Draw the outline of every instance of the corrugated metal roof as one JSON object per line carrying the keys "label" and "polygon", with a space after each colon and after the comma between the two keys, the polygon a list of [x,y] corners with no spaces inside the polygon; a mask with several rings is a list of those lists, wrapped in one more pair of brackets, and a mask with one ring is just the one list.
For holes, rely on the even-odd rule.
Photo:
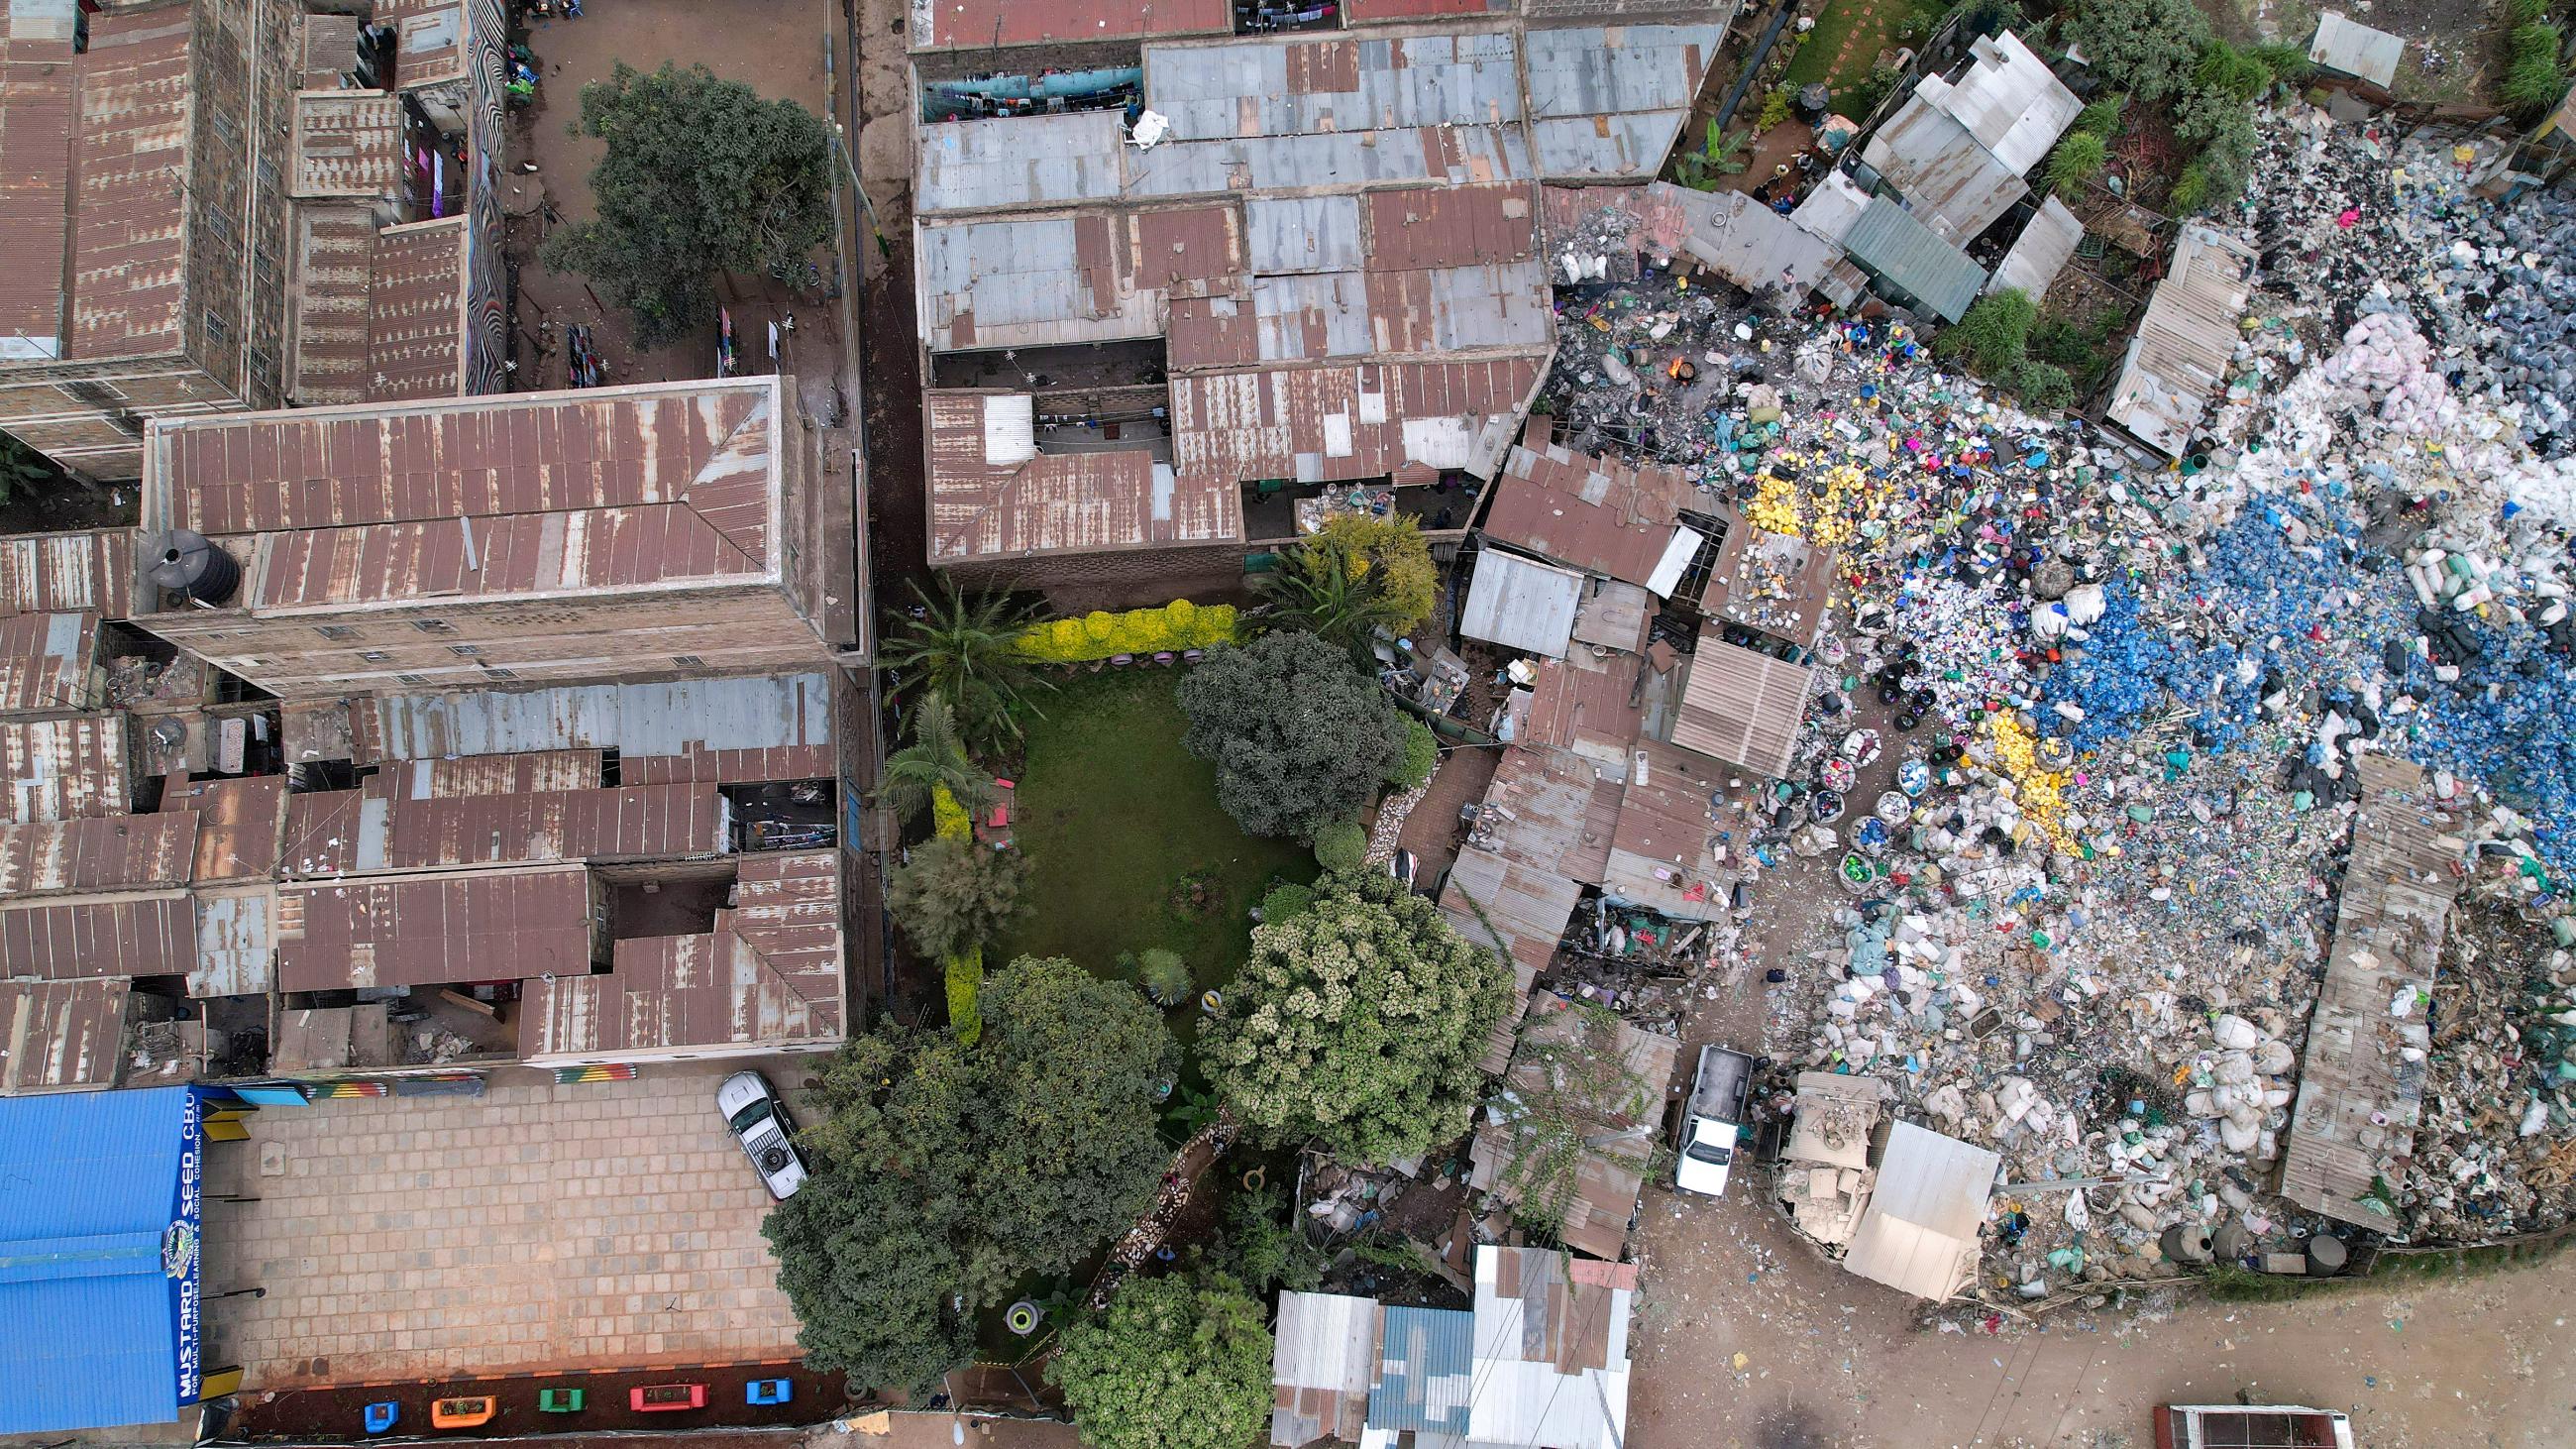
{"label": "corrugated metal roof", "polygon": [[1456,124],[1286,135],[1256,135],[1214,140],[1169,140],[1127,163],[1126,194],[1137,198],[1174,197],[1244,191],[1350,190],[1396,184],[1488,184],[1533,176],[1527,142],[1519,125]]}
{"label": "corrugated metal roof", "polygon": [[65,294],[61,266],[44,264],[65,257],[70,234],[65,195],[73,156],[76,66],[73,50],[78,0],[19,0],[0,11],[0,251],[18,263],[0,270],[0,361],[43,361],[61,352]]}
{"label": "corrugated metal roof", "polygon": [[289,162],[291,194],[299,198],[343,197],[369,199],[398,197],[401,174],[402,119],[399,102],[389,92],[332,90],[299,93],[294,100]]}
{"label": "corrugated metal roof", "polygon": [[916,210],[921,216],[950,211],[1116,199],[1124,182],[1120,113],[1108,109],[1035,116],[925,124],[918,127]]}
{"label": "corrugated metal roof", "polygon": [[1476,1388],[1471,1377],[1474,1335],[1472,1314],[1463,1311],[1389,1306],[1381,1309],[1378,1364],[1368,1396],[1367,1429],[1374,1431],[1418,1431],[1463,1436],[1468,1428],[1468,1409]]}
{"label": "corrugated metal roof", "polygon": [[569,865],[280,885],[277,890],[277,980],[279,989],[294,992],[369,986],[419,985],[589,974],[593,936],[590,880],[586,867]]}
{"label": "corrugated metal roof", "polygon": [[276,887],[261,883],[234,887],[200,888],[197,899],[197,957],[187,976],[187,994],[196,999],[265,994],[275,988],[275,950],[278,913]]}
{"label": "corrugated metal roof", "polygon": [[486,690],[373,697],[350,701],[353,757],[357,763],[572,749],[617,749],[630,765],[636,757],[691,757],[719,751],[829,748],[834,741],[830,680],[819,673],[595,685],[511,691]]}
{"label": "corrugated metal roof", "polygon": [[1035,437],[1035,400],[1027,394],[975,390],[931,392],[924,399],[929,436],[930,556],[934,562],[1240,541],[1243,528],[1238,478],[1210,473],[1179,474],[1145,448],[1125,446],[1078,452],[1038,453]]}
{"label": "corrugated metal roof", "polygon": [[1603,778],[1592,765],[1560,750],[1516,746],[1507,749],[1470,832],[1469,846],[1584,883],[1599,884],[1609,852],[1623,786],[1617,781]]}
{"label": "corrugated metal roof", "polygon": [[1685,503],[1697,506],[1696,489],[1676,470],[1652,466],[1632,468],[1614,460],[1586,458],[1557,443],[1546,442],[1537,447],[1513,447],[1504,462],[1482,530],[1487,536],[1587,571],[1641,585],[1651,580],[1678,530],[1678,514]]}
{"label": "corrugated metal roof", "polygon": [[368,300],[377,231],[370,202],[307,202],[291,204],[291,245],[296,259],[289,302],[288,391],[292,400],[304,407],[365,402],[368,370]]}
{"label": "corrugated metal roof", "polygon": [[[1860,159],[1905,197],[1912,214],[1941,240],[1961,244],[1972,241],[2029,191],[2020,173],[2004,165],[1976,141],[1964,124],[1917,94],[1869,136]],[[1865,215],[1843,242],[1851,248]]]}
{"label": "corrugated metal roof", "polygon": [[1540,663],[1518,737],[1523,744],[1569,751],[1615,779],[1625,780],[1643,721],[1641,662],[1633,659],[1596,660],[1579,656]]}
{"label": "corrugated metal roof", "polygon": [[31,612],[87,610],[111,620],[129,617],[132,574],[132,532],[124,528],[86,531],[20,535],[0,539],[0,616]]}
{"label": "corrugated metal roof", "polygon": [[1465,637],[1489,641],[1513,650],[1559,657],[1565,654],[1584,581],[1581,574],[1491,548],[1478,553],[1468,598],[1458,628]]}
{"label": "corrugated metal roof", "polygon": [[[1148,46],[1145,57],[1147,103],[1170,120],[1175,142],[1201,142],[1225,138],[1340,135],[1361,136],[1372,130],[1499,124],[1520,120],[1521,104],[1513,38],[1506,30],[1371,39],[1331,35],[1293,38],[1252,37],[1220,44]],[[1160,156],[1160,147],[1139,159],[1145,170]]]}
{"label": "corrugated metal roof", "polygon": [[1922,1298],[1940,1302],[1961,1290],[1974,1275],[1980,1251],[1979,1232],[2002,1159],[1996,1153],[1901,1120],[1893,1123],[1870,1198],[1843,1262],[1846,1270]]}
{"label": "corrugated metal roof", "polygon": [[[1613,580],[1593,579],[1587,586],[1586,595],[1580,603],[1571,637],[1574,643],[1599,646],[1631,654],[1643,654],[1655,609],[1654,597],[1644,586]],[[1685,538],[1697,539],[1685,530]]]}
{"label": "corrugated metal roof", "polygon": [[1548,969],[1582,893],[1582,885],[1572,879],[1471,846],[1461,850],[1439,900],[1442,912],[1465,939],[1515,963],[1525,977]]}
{"label": "corrugated metal roof", "polygon": [[0,721],[0,817],[0,824],[126,814],[130,807],[126,719],[118,713],[54,719]]}
{"label": "corrugated metal roof", "polygon": [[93,672],[96,665],[98,617],[87,612],[25,613],[0,619],[0,714],[54,712],[89,708],[93,703]]}
{"label": "corrugated metal roof", "polygon": [[1743,192],[1702,193],[1656,181],[1651,187],[1668,187],[1672,194],[1666,202],[1683,220],[1677,248],[1730,282],[1751,292],[1775,291],[1792,303],[1806,294],[1841,255],[1838,248]]}
{"label": "corrugated metal roof", "polygon": [[1476,1396],[1469,1432],[1475,1443],[1584,1446],[1611,1449],[1625,1441],[1631,1368],[1628,1348],[1630,1321],[1638,1279],[1636,1265],[1567,1258],[1551,1250],[1482,1245],[1477,1250],[1474,1299]]}
{"label": "corrugated metal roof", "polygon": [[193,900],[185,890],[58,898],[0,905],[0,977],[64,980],[185,975],[195,959],[196,925]]}
{"label": "corrugated metal roof", "polygon": [[1368,1388],[1377,1358],[1378,1305],[1371,1300],[1347,1295],[1284,1291],[1280,1294],[1274,1339],[1272,1445],[1297,1449],[1326,1437],[1357,1443],[1366,1425]]}
{"label": "corrugated metal roof", "polygon": [[2388,1006],[2401,990],[2429,994],[2436,977],[2449,910],[2466,878],[2454,869],[2467,852],[2462,817],[2434,800],[2419,766],[2371,754],[2358,761],[2362,793],[2324,978],[2312,1016],[2283,1157],[2281,1195],[2311,1211],[2386,1233],[2403,1225],[2374,1207],[2374,1179],[2400,1187],[2420,1119],[2424,1076],[2421,1057],[2432,1046],[2425,1012],[2392,1019]]}
{"label": "corrugated metal roof", "polygon": [[1006,0],[912,0],[908,42],[914,51],[985,49],[1018,45],[1046,45],[1149,37],[1228,33],[1231,27],[1231,12],[1226,0],[1167,0],[1142,6],[1127,0],[1055,0],[1043,7]]}
{"label": "corrugated metal roof", "polygon": [[1828,172],[1792,213],[1791,220],[1801,228],[1822,239],[1840,246],[1869,204],[1871,197],[1844,171],[1836,169]]}
{"label": "corrugated metal roof", "polygon": [[[9,1394],[0,1397],[0,1434],[63,1433],[89,1428],[167,1424],[198,1391],[198,1254],[190,1253],[176,1277],[164,1267],[164,1237],[176,1223],[195,1230],[202,1204],[200,1105],[191,1088],[173,1087],[0,1100],[0,1257],[28,1266],[0,1277],[0,1358],[15,1365]],[[76,1260],[58,1256],[68,1239],[86,1243]]]}
{"label": "corrugated metal roof", "polygon": [[[105,979],[78,981],[0,981],[0,1096],[113,1087],[121,1074],[124,1019],[132,985],[124,980]],[[8,1245],[0,1242],[0,1256],[6,1256]]]}
{"label": "corrugated metal roof", "polygon": [[2044,198],[2036,214],[2024,228],[1986,285],[1989,293],[2019,288],[2037,304],[2082,241],[2083,223],[2053,195]]}
{"label": "corrugated metal roof", "polygon": [[0,898],[185,885],[190,881],[199,825],[193,811],[172,814],[107,816],[63,821],[0,825]]}
{"label": "corrugated metal roof", "polygon": [[1958,321],[1982,290],[1986,273],[1971,258],[1884,196],[1872,198],[1843,241],[1850,259],[1946,321]]}
{"label": "corrugated metal roof", "polygon": [[1251,197],[1243,203],[1249,270],[1267,274],[1360,270],[1369,256],[1366,236],[1362,229],[1362,198],[1350,194],[1283,198]]}
{"label": "corrugated metal roof", "polygon": [[727,810],[715,783],[681,783],[504,795],[391,799],[366,791],[316,792],[291,796],[281,872],[294,876],[337,876],[360,872],[578,860],[675,859],[719,855],[728,848]]}
{"label": "corrugated metal roof", "polygon": [[1956,119],[1979,146],[1991,154],[2001,167],[2017,176],[2026,173],[2046,155],[2081,111],[2082,102],[2014,32],[2006,31],[1976,39],[1970,46],[1970,58],[1954,78],[1927,77],[1917,86],[1913,99],[1927,103]]}
{"label": "corrugated metal roof", "polygon": [[146,449],[145,526],[175,524],[213,535],[256,534],[242,595],[254,609],[320,607],[445,595],[492,598],[764,577],[778,567],[770,530],[783,496],[778,378],[758,378],[152,421]]}
{"label": "corrugated metal roof", "polygon": [[201,885],[265,878],[275,874],[281,855],[288,796],[286,778],[281,775],[171,783],[164,791],[162,810],[186,812],[194,817],[196,830],[191,880]]}
{"label": "corrugated metal roof", "polygon": [[1354,25],[1422,19],[1507,13],[1515,8],[1515,0],[1345,0],[1342,7],[1344,22]]}
{"label": "corrugated metal roof", "polygon": [[2385,89],[2391,87],[2406,46],[2405,38],[2360,23],[2339,12],[2330,10],[2322,12],[2308,51],[2308,59],[2324,70],[2364,80]]}
{"label": "corrugated metal roof", "polygon": [[917,230],[917,285],[925,335],[933,351],[1025,347],[1156,336],[1163,330],[1166,297],[1238,294],[1245,260],[1236,212],[1231,206],[1199,206],[1140,212],[997,218],[921,225]]}
{"label": "corrugated metal roof", "polygon": [[1717,829],[1712,817],[1712,799],[1724,793],[1728,770],[1661,742],[1645,741],[1637,749],[1645,767],[1631,776],[1623,795],[1602,884],[1608,894],[1676,920],[1715,920],[1727,910],[1726,882],[1715,874],[1711,843]]}
{"label": "corrugated metal roof", "polygon": [[378,774],[370,784],[385,783],[392,795],[407,799],[497,796],[595,789],[602,785],[604,756],[597,748],[406,760]]}
{"label": "corrugated metal roof", "polygon": [[1226,481],[1278,478],[1317,482],[1385,477],[1410,465],[1490,476],[1498,466],[1542,369],[1536,357],[1484,362],[1357,364],[1185,374],[1170,379],[1173,453],[1181,477]]}
{"label": "corrugated metal roof", "polygon": [[177,179],[187,173],[190,53],[194,10],[184,7],[93,17],[88,48],[78,60],[79,134],[73,175],[71,335],[65,356],[80,359],[177,351],[183,340],[186,194]]}
{"label": "corrugated metal roof", "polygon": [[464,396],[472,324],[468,305],[472,236],[468,216],[460,215],[384,228],[374,240],[368,297],[369,363],[368,400],[377,402]]}
{"label": "corrugated metal roof", "polygon": [[2145,444],[2171,456],[2180,455],[2206,411],[2210,395],[2223,381],[2236,344],[2239,322],[2250,296],[2255,258],[2251,250],[2228,235],[2199,223],[2183,226],[2169,273],[2154,287],[2137,333],[2131,341],[2105,418]]}
{"label": "corrugated metal roof", "polygon": [[1722,26],[1622,25],[1529,30],[1526,39],[1531,106],[1530,140],[1540,174],[1550,178],[1636,177],[1653,175],[1668,154],[1724,32]]}
{"label": "corrugated metal roof", "polygon": [[719,912],[711,933],[617,941],[612,972],[535,982],[527,990],[520,1017],[520,1053],[529,1062],[618,1057],[708,1047],[775,1047],[836,1040],[842,1035],[842,939],[837,851],[745,856],[740,863],[736,906]]}
{"label": "corrugated metal roof", "polygon": [[1715,625],[1703,625],[1671,733],[1672,745],[1748,768],[1775,779],[1786,776],[1813,680],[1812,671],[1721,640]]}

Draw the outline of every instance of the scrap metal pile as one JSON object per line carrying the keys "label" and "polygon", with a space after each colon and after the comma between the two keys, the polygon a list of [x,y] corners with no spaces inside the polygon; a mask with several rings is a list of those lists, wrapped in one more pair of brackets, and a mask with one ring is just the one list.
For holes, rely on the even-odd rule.
{"label": "scrap metal pile", "polygon": [[2576,971],[2565,874],[2576,869],[2576,633],[2569,606],[2576,475],[2568,422],[2576,292],[2564,199],[2475,200],[2464,181],[2489,158],[2448,138],[2396,142],[2300,106],[2272,119],[2242,226],[2266,261],[2222,394],[2179,466],[2146,459],[2070,419],[2035,419],[1937,366],[1901,324],[1769,319],[1666,272],[1559,293],[1562,349],[1544,404],[1569,442],[1667,462],[1762,526],[1837,546],[1844,580],[1792,778],[1774,789],[1752,854],[1766,866],[1827,862],[1850,903],[1816,939],[1773,945],[1772,1054],[1890,1082],[1904,1112],[2005,1156],[1983,1284],[2027,1297],[2177,1271],[2163,1244],[2177,1226],[2252,1259],[2339,1227],[2273,1197],[2359,791],[2353,759],[2380,750],[2427,766],[2438,798],[2467,818],[2457,868],[2516,947],[2489,947],[2490,981],[2436,992],[2423,1126],[2392,1225],[2421,1239],[2487,1238],[2566,1220],[2576,1159]]}

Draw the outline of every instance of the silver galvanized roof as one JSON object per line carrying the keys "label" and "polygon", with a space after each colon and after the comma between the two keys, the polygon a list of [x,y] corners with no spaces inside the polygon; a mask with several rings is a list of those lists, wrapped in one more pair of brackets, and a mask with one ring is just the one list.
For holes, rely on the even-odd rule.
{"label": "silver galvanized roof", "polygon": [[1359,270],[1365,261],[1360,218],[1360,198],[1349,195],[1286,198],[1249,198],[1244,206],[1249,267],[1256,273],[1273,274]]}
{"label": "silver galvanized roof", "polygon": [[2391,86],[2407,42],[2402,37],[2364,25],[2335,10],[2322,12],[2307,57],[2322,69],[2372,82],[2383,89]]}
{"label": "silver galvanized roof", "polygon": [[1987,274],[1959,248],[1935,234],[1919,220],[1885,197],[1874,197],[1843,242],[1851,260],[1944,319],[1955,323],[1980,294]]}
{"label": "silver galvanized roof", "polygon": [[1146,90],[1150,106],[1171,121],[1175,140],[1332,133],[1429,126],[1509,123],[1521,116],[1519,82],[1509,31],[1378,39],[1330,38],[1287,40],[1259,38],[1207,45],[1155,45],[1145,49]]}
{"label": "silver galvanized roof", "polygon": [[2080,112],[2082,103],[2017,36],[2009,31],[1977,39],[1971,46],[1971,59],[1954,80],[1935,76],[1920,82],[1914,97],[1951,115],[2003,168],[2019,176],[2039,162]]}
{"label": "silver galvanized roof", "polygon": [[2020,234],[1986,286],[1989,293],[2018,288],[2037,304],[2076,249],[2084,233],[2082,222],[2052,194],[2043,200],[2038,211]]}
{"label": "silver galvanized roof", "polygon": [[370,716],[357,729],[362,762],[587,748],[616,748],[630,755],[685,755],[693,744],[734,751],[832,743],[831,689],[824,674],[791,675],[584,686],[514,692],[492,691],[399,695],[353,701],[353,708]]}
{"label": "silver galvanized roof", "polygon": [[1053,115],[956,122],[920,126],[916,210],[922,213],[1113,199],[1121,193],[1121,115],[1114,111],[1079,111]]}
{"label": "silver galvanized roof", "polygon": [[1733,283],[1751,292],[1775,287],[1793,300],[1809,291],[1839,256],[1839,249],[1743,192],[1703,193],[1672,186],[1671,203],[1679,207],[1687,221],[1680,248]]}
{"label": "silver galvanized roof", "polygon": [[1972,240],[2028,192],[2021,175],[1986,150],[1960,121],[1917,94],[1871,136],[1862,149],[1862,160],[1903,195],[1915,216],[1945,240],[1962,243]]}
{"label": "silver galvanized roof", "polygon": [[1611,113],[1689,109],[1695,100],[1699,81],[1724,32],[1720,26],[1597,25],[1527,31],[1524,41],[1528,59],[1531,110],[1535,117],[1585,117]]}
{"label": "silver galvanized roof", "polygon": [[2238,325],[2250,295],[2254,253],[2231,237],[2201,224],[2184,226],[2168,274],[2154,289],[2105,413],[2108,420],[2142,442],[2171,456],[2181,452],[2206,410],[2211,393],[2222,382],[2236,344]]}
{"label": "silver galvanized roof", "polygon": [[1567,648],[1585,577],[1580,572],[1556,567],[1491,548],[1478,554],[1468,600],[1459,626],[1463,634],[1525,652],[1562,658]]}

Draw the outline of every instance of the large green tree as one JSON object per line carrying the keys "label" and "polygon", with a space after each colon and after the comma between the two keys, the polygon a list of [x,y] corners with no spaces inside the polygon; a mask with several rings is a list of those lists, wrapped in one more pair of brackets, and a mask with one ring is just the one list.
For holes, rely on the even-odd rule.
{"label": "large green tree", "polygon": [[1062,1388],[1083,1443],[1096,1449],[1243,1449],[1262,1440],[1270,1418],[1273,1338],[1263,1322],[1262,1308],[1233,1281],[1212,1274],[1203,1284],[1176,1277],[1125,1280],[1101,1317],[1069,1328],[1047,1370],[1048,1379]]}
{"label": "large green tree", "polygon": [[581,273],[634,317],[637,343],[652,348],[678,339],[713,316],[713,278],[723,272],[755,274],[775,264],[798,267],[832,235],[829,138],[822,120],[794,102],[765,100],[747,84],[718,78],[703,66],[666,65],[648,75],[620,62],[608,79],[583,86],[577,132],[604,140],[607,152],[589,176],[597,219],[562,228],[546,239],[540,254],[547,267]]}
{"label": "large green tree", "polygon": [[1311,838],[1324,826],[1354,817],[1402,764],[1406,739],[1401,716],[1374,682],[1355,671],[1345,652],[1301,630],[1267,634],[1242,647],[1217,650],[1179,685],[1179,699],[1192,724],[1183,741],[1189,752],[1216,764],[1218,801],[1251,835]]}
{"label": "large green tree", "polygon": [[2173,95],[2190,77],[2212,32],[2208,20],[2191,0],[2082,0],[2064,26],[2067,39],[2079,48],[2094,70],[2137,99],[2154,103]]}
{"label": "large green tree", "polygon": [[1515,983],[1512,968],[1463,939],[1432,904],[1381,873],[1329,876],[1311,908],[1253,931],[1251,957],[1226,995],[1224,1016],[1202,1036],[1201,1058],[1236,1114],[1264,1136],[1278,1140],[1319,1139],[1335,1156],[1376,1165],[1414,1156],[1464,1131],[1483,1078],[1479,1062],[1493,1026],[1511,1005]]}
{"label": "large green tree", "polygon": [[1022,958],[986,981],[981,994],[982,1039],[970,1049],[949,1034],[888,1026],[854,1039],[822,1066],[817,1096],[825,1116],[803,1136],[814,1178],[770,1215],[765,1225],[810,1358],[820,1368],[846,1370],[854,1384],[887,1389],[924,1388],[967,1357],[975,1313],[1004,1301],[1024,1275],[1065,1273],[1125,1227],[1150,1203],[1169,1155],[1156,1132],[1155,1092],[1177,1065],[1177,1050],[1156,1011],[1128,984],[1102,980],[1064,960]]}
{"label": "large green tree", "polygon": [[973,811],[991,802],[994,781],[971,760],[955,721],[953,709],[939,691],[931,691],[913,711],[908,722],[912,742],[888,755],[878,783],[881,801],[907,820],[931,803],[938,787],[945,785],[960,804]]}
{"label": "large green tree", "polygon": [[969,599],[945,583],[936,595],[914,585],[921,607],[889,629],[879,648],[879,667],[916,681],[950,702],[962,737],[971,745],[990,748],[1021,737],[1020,713],[1040,714],[1030,697],[1049,686],[1018,646],[1021,635],[1040,619],[1036,609],[998,594]]}
{"label": "large green tree", "polygon": [[1029,873],[1028,861],[1015,850],[995,850],[969,839],[935,838],[912,848],[909,860],[889,871],[884,892],[888,911],[924,956],[939,958],[992,941],[1027,908],[1024,892]]}

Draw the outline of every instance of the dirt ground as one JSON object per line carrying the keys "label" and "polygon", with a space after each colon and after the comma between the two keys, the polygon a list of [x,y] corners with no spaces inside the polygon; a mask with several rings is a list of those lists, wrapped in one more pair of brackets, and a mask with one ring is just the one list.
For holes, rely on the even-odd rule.
{"label": "dirt ground", "polygon": [[[2566,1296],[2576,1289],[2576,1256],[2523,1272],[2395,1291],[2354,1290],[2305,1304],[2235,1306],[2198,1301],[2136,1313],[2063,1309],[2040,1330],[2006,1325],[1996,1332],[1918,1329],[1918,1301],[1845,1273],[1792,1231],[1764,1196],[1768,1184],[1750,1175],[1720,1202],[1648,1187],[1638,1238],[1644,1277],[1631,1344],[1630,1449],[1802,1449],[1806,1446],[2088,1446],[2141,1449],[2153,1442],[2146,1415],[2159,1402],[2230,1402],[2238,1393],[2347,1411],[2370,1449],[2576,1444],[2576,1351],[2566,1339]],[[1802,862],[1763,883],[1758,934],[1686,1024],[1686,1045],[1714,1041],[1760,1051],[1775,1003],[1822,966],[1806,958],[1845,896],[1823,860]],[[1784,1054],[1805,1043],[1803,1021],[1771,1037]],[[1791,985],[1765,989],[1764,970],[1788,970]],[[1904,738],[1873,718],[1889,740],[1885,770]],[[1870,799],[1882,785],[1867,778],[1852,798]]]}
{"label": "dirt ground", "polygon": [[[543,74],[536,102],[513,113],[512,166],[534,160],[545,191],[546,211],[512,221],[511,254],[520,263],[516,350],[524,388],[566,386],[563,328],[590,325],[610,383],[711,377],[715,374],[716,332],[712,326],[679,343],[649,352],[634,347],[622,312],[605,306],[581,277],[550,272],[535,260],[535,245],[552,226],[585,221],[596,213],[586,179],[605,148],[598,139],[572,134],[583,84],[606,78],[618,61],[649,71],[663,63],[702,64],[721,77],[742,81],[769,97],[792,100],[827,116],[826,35],[839,47],[843,14],[837,0],[769,0],[757,5],[706,6],[683,0],[597,0],[580,19],[532,18],[528,41]],[[731,276],[717,278],[718,299],[732,313],[744,374],[769,372],[768,325],[794,318],[794,331],[783,332],[777,370],[796,374],[806,386],[808,410],[823,418],[837,415],[827,391],[840,358],[836,296],[839,269],[826,246],[814,256],[818,280]]]}

